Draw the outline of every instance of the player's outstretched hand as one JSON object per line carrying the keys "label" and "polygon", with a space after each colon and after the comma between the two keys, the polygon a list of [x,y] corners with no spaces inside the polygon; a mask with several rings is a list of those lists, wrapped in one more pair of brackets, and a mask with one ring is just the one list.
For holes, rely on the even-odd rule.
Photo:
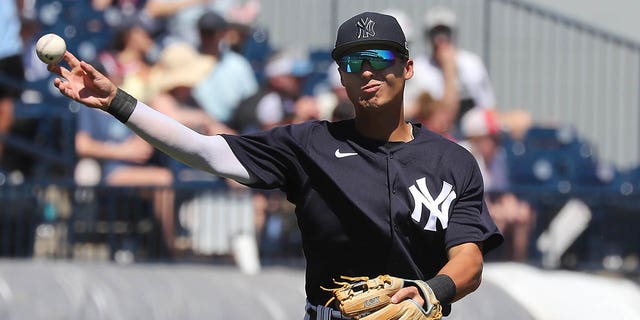
{"label": "player's outstretched hand", "polygon": [[117,86],[105,76],[88,63],[79,60],[72,54],[68,50],[64,54],[64,59],[67,63],[70,69],[68,69],[58,64],[52,64],[48,65],[48,70],[63,78],[55,78],[54,84],[62,94],[89,107],[106,110],[117,93]]}

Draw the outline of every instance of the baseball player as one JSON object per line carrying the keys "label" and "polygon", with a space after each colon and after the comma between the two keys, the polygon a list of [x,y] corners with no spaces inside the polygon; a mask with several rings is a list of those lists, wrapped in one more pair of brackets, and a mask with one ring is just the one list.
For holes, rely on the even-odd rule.
{"label": "baseball player", "polygon": [[[333,306],[324,304],[332,298],[330,289],[341,276],[372,278],[383,274],[407,280],[408,284],[393,294],[390,305],[408,302],[424,316],[437,305],[447,314],[451,303],[474,291],[480,284],[484,253],[500,245],[502,237],[489,215],[483,201],[483,183],[477,164],[471,154],[460,146],[420,126],[404,121],[403,94],[405,82],[413,76],[413,68],[402,29],[394,17],[372,12],[364,12],[349,19],[340,26],[332,55],[338,64],[342,82],[354,106],[355,118],[336,122],[316,121],[278,127],[265,132],[247,135],[200,135],[145,105],[117,87],[90,65],[65,52],[65,60],[70,68],[50,64],[48,69],[66,80],[56,79],[54,84],[64,95],[88,106],[107,111],[160,150],[194,167],[257,188],[278,188],[286,192],[288,200],[295,204],[306,260],[306,319],[349,319]],[[434,319],[440,316],[415,318]]]}

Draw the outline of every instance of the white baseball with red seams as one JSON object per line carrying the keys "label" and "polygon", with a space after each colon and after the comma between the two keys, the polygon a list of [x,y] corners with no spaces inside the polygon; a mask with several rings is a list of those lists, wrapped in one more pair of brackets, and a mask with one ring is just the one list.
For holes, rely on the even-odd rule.
{"label": "white baseball with red seams", "polygon": [[61,61],[66,50],[66,44],[63,38],[53,33],[48,33],[39,38],[36,44],[36,53],[40,60],[47,64],[56,64]]}

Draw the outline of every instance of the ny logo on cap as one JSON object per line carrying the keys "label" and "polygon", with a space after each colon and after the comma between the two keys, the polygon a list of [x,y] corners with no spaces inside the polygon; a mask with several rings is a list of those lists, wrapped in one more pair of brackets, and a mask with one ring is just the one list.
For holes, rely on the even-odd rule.
{"label": "ny logo on cap", "polygon": [[366,38],[375,36],[375,32],[373,28],[374,28],[375,22],[369,18],[368,17],[366,18],[362,18],[358,21],[357,25],[358,29],[358,34],[357,38],[359,39],[362,38]]}

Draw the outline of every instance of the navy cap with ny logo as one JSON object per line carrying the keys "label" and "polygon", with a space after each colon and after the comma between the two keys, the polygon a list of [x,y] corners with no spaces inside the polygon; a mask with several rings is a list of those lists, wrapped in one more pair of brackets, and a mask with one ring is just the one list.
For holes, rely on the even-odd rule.
{"label": "navy cap with ny logo", "polygon": [[332,57],[336,60],[352,48],[364,45],[380,45],[381,47],[393,49],[399,53],[408,56],[407,42],[403,31],[397,20],[392,16],[374,12],[363,12],[351,18],[343,23],[338,29],[335,47],[332,52]]}

